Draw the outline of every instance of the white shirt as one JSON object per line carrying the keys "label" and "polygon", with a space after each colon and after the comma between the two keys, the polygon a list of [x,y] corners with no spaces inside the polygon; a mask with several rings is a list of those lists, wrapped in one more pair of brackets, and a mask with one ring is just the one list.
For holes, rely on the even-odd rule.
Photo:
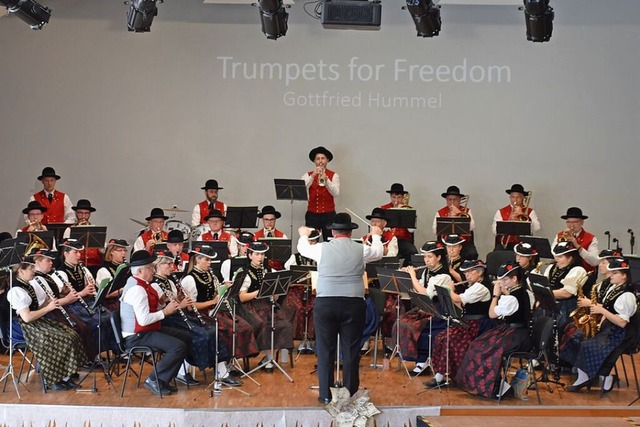
{"label": "white shirt", "polygon": [[[309,244],[308,237],[306,236],[300,236],[297,246],[297,249],[300,254],[315,261],[319,264],[322,256],[322,246],[328,242],[318,243],[314,245]],[[362,244],[363,252],[363,261],[366,263],[375,261],[382,258],[383,250],[381,239],[381,236],[376,235],[372,235],[371,246]]]}
{"label": "white shirt", "polygon": [[518,311],[519,305],[518,301],[516,297],[512,295],[501,295],[496,306],[495,306],[494,310],[499,319],[503,319],[504,317],[512,315]]}
{"label": "white shirt", "polygon": [[491,300],[491,293],[487,287],[480,282],[476,282],[459,295],[463,305],[471,304],[479,302],[485,302]]}
{"label": "white shirt", "polygon": [[[564,286],[560,289],[564,290],[572,295],[577,295],[578,283],[580,281],[585,280],[587,273],[584,268],[579,266],[574,266],[560,282]],[[543,274],[548,278],[550,277],[551,268],[547,268]]]}
{"label": "white shirt", "polygon": [[[10,289],[7,295],[7,299],[11,305],[12,308],[18,313],[22,310],[27,307],[31,304],[32,300],[27,291],[17,286]],[[39,308],[45,301],[47,296],[42,288],[38,285],[34,285],[30,283],[35,292],[38,302]]]}
{"label": "white shirt", "polygon": [[[139,325],[144,326],[163,320],[165,318],[164,313],[160,310],[154,312],[150,312],[149,302],[147,293],[143,287],[137,284],[130,287],[125,292],[122,297],[122,301],[132,306],[134,311],[136,321]],[[135,334],[133,332],[129,333],[123,331],[123,337]]]}
{"label": "white shirt", "polygon": [[[327,174],[326,184],[325,185],[330,194],[334,197],[338,197],[340,190],[340,181],[339,176],[335,171],[333,176],[330,180]],[[308,173],[305,173],[301,179],[304,180],[307,191],[313,182],[314,178]]]}

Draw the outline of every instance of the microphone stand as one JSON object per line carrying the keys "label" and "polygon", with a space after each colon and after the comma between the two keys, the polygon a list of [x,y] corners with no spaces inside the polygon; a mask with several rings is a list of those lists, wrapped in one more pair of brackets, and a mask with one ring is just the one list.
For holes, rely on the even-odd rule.
{"label": "microphone stand", "polygon": [[635,238],[634,233],[631,228],[626,231],[630,234],[630,254],[634,254]]}
{"label": "microphone stand", "polygon": [[607,237],[607,249],[609,250],[611,247],[611,238],[610,231],[605,231],[604,233]]}

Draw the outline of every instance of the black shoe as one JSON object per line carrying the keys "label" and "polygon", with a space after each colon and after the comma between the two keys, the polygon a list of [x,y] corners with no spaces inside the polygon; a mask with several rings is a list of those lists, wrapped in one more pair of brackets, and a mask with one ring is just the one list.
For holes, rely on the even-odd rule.
{"label": "black shoe", "polygon": [[75,373],[71,375],[70,378],[74,380],[76,380],[80,378],[79,373]]}
{"label": "black shoe", "polygon": [[185,385],[192,386],[196,386],[200,384],[200,382],[193,378],[193,376],[189,373],[188,373],[184,375],[179,375],[175,377],[176,381]]}
{"label": "black shoe", "polygon": [[318,402],[323,405],[328,405],[331,401],[331,399],[329,398],[318,397]]}
{"label": "black shoe", "polygon": [[[162,386],[164,387],[173,393],[176,393],[178,390],[178,388],[170,382],[171,383],[163,382],[165,381],[161,381]],[[163,388],[163,392],[164,394],[164,390]]]}
{"label": "black shoe", "polygon": [[47,389],[57,391],[65,391],[69,389],[67,386],[66,382],[62,381],[59,382],[51,384],[47,384]]}
{"label": "black shoe", "polygon": [[225,385],[234,387],[236,386],[240,386],[244,383],[242,381],[230,374],[229,374],[225,377],[220,379],[220,382]]}
{"label": "black shoe", "polygon": [[434,377],[433,379],[427,382],[424,382],[423,384],[427,389],[431,389],[433,388],[446,386],[445,381],[444,379],[440,381],[437,381]]}
{"label": "black shoe", "polygon": [[156,381],[152,380],[149,378],[147,378],[144,383],[144,386],[149,389],[152,393],[158,396],[165,395],[170,395],[171,391],[165,386],[160,381],[160,387],[162,388],[159,388]]}
{"label": "black shoe", "polygon": [[80,385],[74,381],[72,377],[71,376],[68,380],[64,381],[68,389],[76,389],[80,387]]}
{"label": "black shoe", "polygon": [[272,373],[274,369],[274,367],[273,360],[268,360],[265,355],[265,357],[261,360],[259,365],[261,365],[266,362],[269,362],[265,364],[262,369],[266,372],[268,373]]}
{"label": "black shoe", "polygon": [[573,385],[567,388],[567,392],[577,392],[583,388],[586,387],[588,391],[589,390],[591,389],[592,381],[590,379],[576,385]]}

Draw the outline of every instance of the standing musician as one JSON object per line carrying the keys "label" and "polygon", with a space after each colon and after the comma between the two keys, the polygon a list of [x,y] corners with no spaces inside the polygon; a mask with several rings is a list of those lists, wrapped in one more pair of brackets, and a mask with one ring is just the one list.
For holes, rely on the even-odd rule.
{"label": "standing musician", "polygon": [[[482,334],[471,343],[460,365],[465,369],[459,369],[455,380],[458,385],[481,396],[488,397],[496,396],[500,389],[500,368],[503,362],[503,356],[515,351],[530,351],[530,337],[529,333],[530,305],[529,296],[523,284],[523,271],[516,263],[509,262],[498,269],[497,278],[493,283],[493,293],[488,315],[492,319],[501,319],[505,323]],[[510,386],[503,381],[502,388],[502,394],[509,390]]]}
{"label": "standing musician", "polygon": [[[191,251],[191,258],[187,272],[180,282],[184,295],[188,296],[195,301],[195,306],[199,313],[209,322],[208,315],[211,309],[218,303],[220,283],[215,275],[211,273],[210,268],[212,260],[216,255],[212,248],[206,246],[202,246]],[[259,353],[255,336],[252,328],[243,317],[236,315],[235,322],[236,344],[234,356],[241,358],[254,356]],[[233,330],[232,305],[236,301],[230,301],[228,305],[224,305],[219,312],[218,318],[220,327],[220,338],[230,350],[233,345]],[[192,315],[196,312],[191,310]]]}
{"label": "standing musician", "polygon": [[287,239],[288,237],[281,231],[276,228],[276,220],[281,217],[281,213],[277,211],[274,207],[270,205],[265,205],[262,209],[258,215],[258,218],[261,218],[263,223],[263,228],[257,231],[254,235],[256,240],[264,238],[280,238]]}
{"label": "standing musician", "polygon": [[322,145],[313,149],[309,153],[309,159],[314,163],[315,167],[312,171],[305,173],[302,178],[309,193],[307,211],[305,215],[306,226],[314,228],[322,231],[323,239],[326,241],[331,235],[330,231],[326,226],[332,222],[335,215],[335,203],[334,198],[338,196],[340,191],[340,184],[339,175],[334,171],[327,169],[328,162],[332,161],[333,157],[332,153]]}
{"label": "standing musician", "polygon": [[338,213],[327,227],[332,232],[333,240],[311,246],[307,240],[313,230],[307,227],[300,227],[298,231],[300,236],[297,248],[302,255],[315,260],[318,264],[318,275],[317,292],[314,309],[314,319],[316,332],[317,366],[319,385],[319,402],[326,405],[331,401],[330,388],[334,383],[334,369],[338,336],[340,340],[340,352],[342,352],[344,385],[353,396],[358,390],[360,381],[359,374],[360,351],[365,324],[365,306],[363,276],[365,269],[365,263],[381,259],[383,255],[382,243],[380,239],[383,230],[375,226],[371,226],[372,241],[370,246],[360,245],[351,239],[352,231],[358,227],[347,213]]}
{"label": "standing musician", "polygon": [[173,257],[173,266],[172,271],[174,276],[180,276],[184,272],[189,261],[189,255],[184,252],[184,247],[185,239],[182,231],[175,229],[169,232],[166,243],[167,249]]}
{"label": "standing musician", "polygon": [[[75,206],[72,206],[72,210],[75,211],[75,223],[71,226],[76,226],[91,225],[90,220],[91,214],[97,210],[92,206],[90,201],[86,199],[80,199]],[[82,251],[81,255],[81,259],[94,275],[102,265],[102,256],[100,248],[87,248]],[[67,227],[63,234],[63,239],[68,239],[71,234],[71,227]]]}
{"label": "standing musician", "polygon": [[[600,286],[596,303],[588,298],[580,299],[580,306],[589,307],[591,316],[595,316],[595,321],[598,326],[597,332],[593,338],[583,340],[579,345],[573,366],[577,369],[578,376],[574,384],[566,390],[570,392],[576,392],[585,387],[589,389],[597,375],[605,376],[602,385],[602,392],[606,393],[612,390],[615,376],[609,374],[613,365],[603,366],[610,353],[623,343],[625,335],[638,333],[629,325],[637,310],[637,300],[632,290],[629,262],[622,258],[614,258],[609,261],[608,269],[611,273],[609,286],[604,289]],[[581,329],[577,334],[581,334]]]}
{"label": "standing musician", "polygon": [[[176,313],[165,317],[162,321],[162,325],[183,330],[192,337],[192,345],[186,356],[187,361],[186,365],[193,365],[202,370],[209,368],[217,369],[222,383],[233,386],[242,384],[230,374],[226,364],[230,359],[230,352],[225,342],[220,342],[216,346],[216,336],[215,325],[211,322],[204,321],[203,317],[198,318],[193,314],[187,314],[196,301],[189,295],[181,294],[170,277],[174,263],[173,254],[163,249],[155,252],[157,258],[154,262],[155,273],[151,285],[156,291],[160,297],[159,308],[164,307],[168,302],[179,301],[179,307]],[[199,381],[195,380],[189,371],[189,366],[183,365],[175,379],[186,385],[198,385]],[[216,366],[216,351],[218,351],[218,360]]]}
{"label": "standing musician", "polygon": [[72,203],[68,195],[55,189],[57,181],[61,178],[52,167],[45,167],[40,175],[37,179],[41,181],[43,185],[43,190],[31,196],[30,201],[37,201],[41,205],[47,208],[42,219],[42,224],[57,223],[73,223],[75,216],[72,210]]}
{"label": "standing musician", "polygon": [[152,253],[155,245],[166,241],[168,236],[168,232],[164,230],[165,221],[169,218],[161,208],[153,208],[149,216],[144,219],[148,222],[148,229],[138,236],[134,243],[133,248],[134,251],[145,250],[150,253]]}
{"label": "standing musician", "polygon": [[169,384],[175,377],[186,356],[191,345],[191,338],[189,334],[181,330],[162,326],[161,321],[177,311],[180,305],[176,300],[168,302],[164,308],[159,308],[160,296],[151,284],[154,273],[153,263],[157,258],[143,249],[132,254],[130,265],[132,276],[128,280],[123,290],[120,309],[122,334],[126,348],[137,346],[147,346],[164,352],[163,356],[156,365],[157,379],[153,371],[144,382],[144,386],[156,395],[169,395],[178,389],[172,388]]}
{"label": "standing musician", "polygon": [[442,240],[446,247],[448,264],[448,273],[452,278],[454,282],[462,282],[463,273],[461,269],[464,259],[461,255],[462,248],[465,241],[466,240],[457,234],[449,234],[442,239]]}
{"label": "standing musician", "polygon": [[204,190],[205,199],[195,206],[193,210],[191,223],[192,227],[197,227],[198,225],[206,223],[206,216],[215,209],[219,211],[224,215],[226,212],[227,208],[226,204],[218,200],[218,191],[224,188],[219,187],[217,180],[213,179],[208,179],[205,184],[201,189]]}
{"label": "standing musician", "polygon": [[496,237],[494,250],[500,250],[511,249],[514,245],[520,241],[519,236],[515,235],[497,235],[497,221],[527,221],[531,222],[531,230],[532,234],[540,229],[541,226],[536,213],[529,205],[529,201],[531,196],[531,192],[525,190],[521,184],[513,184],[510,189],[505,190],[509,197],[509,204],[499,209],[496,213],[493,220],[492,227],[493,232]]}
{"label": "standing musician", "polygon": [[25,209],[22,210],[22,213],[26,215],[26,219],[27,225],[20,229],[16,231],[16,236],[18,232],[43,231],[47,231],[47,227],[43,224],[44,214],[47,210],[47,208],[43,206],[37,201],[30,201]]}
{"label": "standing musician", "polygon": [[587,278],[587,272],[581,267],[576,247],[570,241],[564,241],[556,244],[552,250],[555,260],[555,264],[545,270],[544,274],[549,278],[549,285],[558,303],[558,311],[556,319],[558,330],[562,331],[567,323],[571,320],[569,315],[576,307],[578,288],[583,285]]}
{"label": "standing musician", "polygon": [[11,290],[8,291],[7,299],[17,314],[13,319],[13,325],[14,337],[23,337],[36,357],[47,387],[52,390],[67,390],[78,387],[71,377],[76,375],[87,359],[78,334],[67,325],[45,316],[49,313],[60,308],[60,301],[56,298],[49,298],[40,286],[35,287],[28,283],[33,279],[35,272],[34,265],[29,262],[22,262],[16,268]]}
{"label": "standing musician", "polygon": [[[107,243],[103,265],[96,274],[96,283],[99,285],[105,279],[113,280],[117,269],[125,262],[127,253],[129,246],[125,239],[110,239]],[[105,296],[103,305],[107,310],[112,311],[119,309],[119,298],[122,292],[122,288],[113,291]]]}
{"label": "standing musician", "polygon": [[566,214],[560,217],[566,221],[567,228],[557,234],[554,239],[552,246],[563,240],[571,242],[573,246],[577,248],[578,254],[581,259],[582,267],[588,272],[594,271],[599,262],[598,253],[599,255],[598,240],[594,235],[584,230],[584,221],[589,216],[583,215],[582,210],[577,207],[569,207]]}
{"label": "standing musician", "polygon": [[[433,344],[438,333],[445,329],[447,323],[439,319],[431,319],[431,316],[421,311],[416,308],[400,315],[400,345],[404,359],[416,359],[416,365],[411,373],[415,375],[428,374],[425,370],[426,362],[429,356],[430,340]],[[411,266],[402,269],[408,272],[412,280],[412,284],[415,292],[428,295],[431,299],[436,296],[435,285],[442,285],[450,279],[448,264],[445,245],[438,241],[428,241],[421,248],[424,258],[425,268],[418,280],[416,269]],[[393,334],[396,334],[397,329],[393,327]],[[431,337],[428,330],[431,329]],[[431,328],[429,326],[431,320]]]}
{"label": "standing musician", "polygon": [[223,230],[226,218],[221,211],[213,209],[205,218],[210,229],[211,230],[201,235],[198,239],[200,241],[227,241],[229,256],[234,257],[237,255],[237,247],[234,241],[232,234]]}
{"label": "standing musician", "polygon": [[[438,210],[434,216],[433,227],[434,234],[437,234],[437,218],[452,217],[469,217],[470,221],[470,234],[462,236],[465,238],[465,244],[463,248],[465,258],[474,259],[478,257],[477,251],[473,242],[473,231],[475,227],[475,222],[470,208],[466,206],[466,202],[470,196],[461,193],[459,187],[455,186],[449,186],[445,192],[441,193],[441,197],[445,198],[446,202],[446,206]],[[465,203],[461,203],[464,197]]]}
{"label": "standing musician", "polygon": [[[264,266],[265,254],[269,248],[264,242],[253,242],[248,245],[247,250],[249,264],[245,269],[239,270],[247,273],[239,293],[240,307],[240,314],[252,326],[260,351],[265,351],[266,355],[260,364],[266,361],[272,361],[274,356],[271,352],[271,302],[266,298],[257,299],[258,294],[261,287],[266,270]],[[293,349],[293,329],[291,323],[286,319],[283,310],[276,310],[274,322],[275,334],[275,349]],[[263,368],[268,372],[272,372],[274,367],[273,363],[268,363]]]}
{"label": "standing musician", "polygon": [[[414,229],[410,230],[406,228],[395,227],[390,230],[397,239],[398,243],[398,250],[399,256],[405,260],[404,266],[408,266],[412,255],[418,253],[418,251],[414,244]],[[385,191],[390,195],[390,202],[381,206],[382,209],[393,209],[412,208],[409,206],[405,206],[405,198],[410,193],[406,191],[401,183],[393,183],[389,190]]]}
{"label": "standing musician", "polygon": [[[371,226],[380,228],[383,232],[381,238],[383,245],[383,256],[388,257],[393,257],[398,256],[399,248],[399,243],[397,238],[391,229],[386,228],[387,222],[385,210],[381,208],[373,208],[371,215],[366,215],[366,219],[370,221]],[[372,234],[370,233],[362,237],[362,239],[364,244],[370,245],[371,243]]]}
{"label": "standing musician", "polygon": [[454,284],[450,279],[444,283],[451,289],[451,297],[454,303],[463,310],[463,320],[467,325],[453,325],[449,328],[448,347],[447,346],[447,333],[440,333],[436,337],[432,355],[432,363],[435,374],[433,379],[425,384],[427,388],[433,388],[441,386],[447,381],[442,373],[448,372],[451,378],[455,378],[457,373],[463,366],[462,361],[467,350],[472,341],[491,327],[491,323],[488,319],[488,314],[491,298],[491,291],[489,285],[485,281],[486,264],[480,260],[465,260],[459,269],[465,274],[466,285],[464,291],[460,292],[455,289]]}

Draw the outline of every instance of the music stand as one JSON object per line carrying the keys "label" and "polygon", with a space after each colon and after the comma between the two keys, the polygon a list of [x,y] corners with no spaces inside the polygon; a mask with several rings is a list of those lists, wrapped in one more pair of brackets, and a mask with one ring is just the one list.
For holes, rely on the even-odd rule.
{"label": "music stand", "polygon": [[413,287],[411,276],[406,272],[378,266],[376,268],[378,281],[382,292],[396,295],[396,342],[389,358],[389,362],[397,355],[399,359],[398,371],[402,365],[410,380],[411,377],[400,348],[400,315],[401,293],[412,293]]}
{"label": "music stand", "polygon": [[420,267],[425,265],[424,256],[421,254],[415,254],[411,255],[411,266],[416,267]]}
{"label": "music stand", "polygon": [[297,348],[298,352],[296,359],[297,360],[302,353],[312,353],[314,350],[313,346],[309,337],[309,322],[310,314],[313,304],[311,304],[311,308],[309,308],[310,296],[312,289],[311,281],[312,271],[317,271],[317,266],[303,265],[304,266],[292,265],[290,268],[293,274],[292,281],[291,279],[292,286],[304,286],[302,298],[302,310],[305,323],[303,337]]}
{"label": "music stand", "polygon": [[367,275],[368,283],[372,283],[378,280],[377,271],[377,267],[382,267],[394,270],[398,269],[400,265],[400,261],[399,257],[384,257],[377,261],[370,262],[365,265],[365,271]]}
{"label": "music stand", "polygon": [[277,200],[290,200],[290,235],[293,236],[293,200],[303,201],[308,201],[307,189],[304,180],[300,179],[274,179],[274,183]]}
{"label": "music stand", "polygon": [[124,287],[128,279],[131,275],[130,267],[125,263],[123,263],[117,268],[113,278],[108,285],[108,290],[105,295],[107,295]]}
{"label": "music stand", "polygon": [[33,231],[25,232],[19,231],[16,238],[30,246],[33,241],[39,239],[47,246],[47,249],[53,249],[55,241],[54,231]]}
{"label": "music stand", "polygon": [[235,229],[239,231],[244,228],[257,228],[258,206],[249,206],[247,207],[228,207],[226,213],[226,220],[225,227]]}
{"label": "music stand", "polygon": [[[24,256],[24,252],[27,245],[23,242],[24,238],[16,238],[14,239],[6,239],[0,243],[0,270],[7,270],[9,273],[9,285],[7,293],[12,289],[13,275],[12,267],[21,263]],[[0,382],[6,382],[10,376],[19,400],[21,400],[18,385],[20,382],[28,392],[29,390],[26,386],[20,379],[16,379],[14,372],[13,359],[13,310],[9,308],[9,323],[8,327],[9,331],[9,360],[4,373],[0,379]]]}
{"label": "music stand", "polygon": [[552,259],[555,257],[552,253],[550,244],[548,239],[544,237],[540,237],[527,235],[520,235],[520,241],[524,243],[528,243],[532,245],[536,250],[540,258]]}
{"label": "music stand", "polygon": [[436,217],[436,235],[440,236],[452,234],[457,234],[463,236],[467,236],[471,235],[470,225],[471,223],[471,217]]}
{"label": "music stand", "polygon": [[85,258],[84,263],[87,264],[88,257],[88,253],[87,249],[94,248],[104,248],[106,240],[107,228],[106,226],[100,226],[84,225],[82,226],[74,226],[70,227],[70,238],[80,241],[84,245],[85,251]]}
{"label": "music stand", "polygon": [[283,262],[283,264],[291,257],[292,251],[292,246],[291,248],[292,241],[291,239],[275,238],[261,238],[257,241],[263,242],[267,244],[269,248],[268,255],[269,253],[268,259],[275,260],[279,260]]}
{"label": "music stand", "polygon": [[[257,295],[255,299],[260,299],[269,298],[271,306],[271,355],[275,355],[275,307],[277,298],[287,294],[293,276],[293,272],[289,271],[279,271],[277,272],[269,272],[264,275],[263,280]],[[248,374],[252,373],[271,363],[286,376],[289,381],[293,382],[293,380],[279,364],[275,357],[270,360],[266,360],[261,364],[253,369]]]}
{"label": "music stand", "polygon": [[413,377],[409,377],[411,382],[413,378],[417,377],[427,369],[433,370],[431,359],[432,349],[432,318],[437,318],[444,319],[440,312],[440,309],[437,303],[431,299],[428,295],[415,292],[411,292],[409,295],[413,305],[430,316],[429,325],[429,336],[428,357],[419,373]]}
{"label": "music stand", "polygon": [[53,238],[54,236],[56,242],[61,241],[64,239],[64,234],[65,230],[71,226],[73,225],[69,223],[48,223],[47,225],[46,223],[47,230],[53,232]]}
{"label": "music stand", "polygon": [[385,216],[387,220],[387,227],[392,228],[399,228],[416,229],[416,221],[417,217],[415,209],[401,208],[391,208],[385,210]]}

